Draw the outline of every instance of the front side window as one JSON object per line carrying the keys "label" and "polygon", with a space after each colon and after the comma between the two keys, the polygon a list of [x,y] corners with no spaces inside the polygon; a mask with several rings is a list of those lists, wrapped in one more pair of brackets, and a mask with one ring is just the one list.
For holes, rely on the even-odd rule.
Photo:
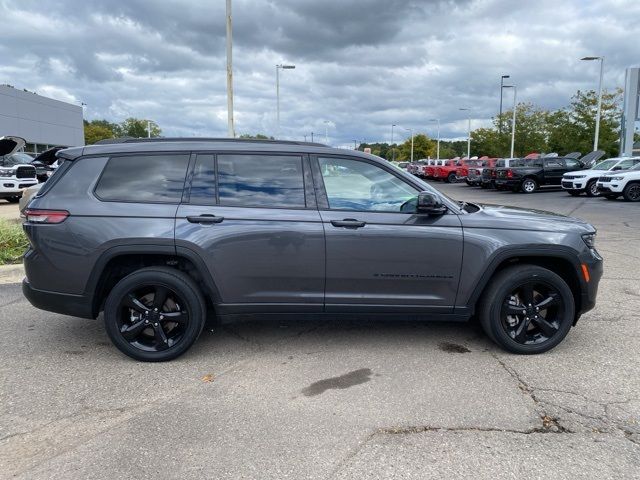
{"label": "front side window", "polygon": [[323,178],[330,209],[343,210],[389,212],[401,212],[402,205],[418,195],[418,190],[400,179],[391,173],[375,165],[362,161],[340,158],[319,158],[320,167]]}
{"label": "front side window", "polygon": [[160,154],[158,155],[141,155],[114,157],[110,158],[95,189],[96,196],[102,200],[109,201],[139,202],[144,203],[180,203],[189,159],[189,154]]}
{"label": "front side window", "polygon": [[564,160],[565,163],[567,168],[573,169],[577,169],[581,167],[581,163],[577,160],[573,159],[568,159]]}
{"label": "front side window", "polygon": [[240,155],[218,155],[218,191],[221,205],[234,206],[278,207],[283,208],[305,208],[305,201],[304,182],[302,162],[302,156],[267,155],[255,154],[244,154]]}
{"label": "front side window", "polygon": [[563,167],[565,166],[562,160],[554,158],[550,159],[545,160],[546,167],[550,168],[554,168]]}

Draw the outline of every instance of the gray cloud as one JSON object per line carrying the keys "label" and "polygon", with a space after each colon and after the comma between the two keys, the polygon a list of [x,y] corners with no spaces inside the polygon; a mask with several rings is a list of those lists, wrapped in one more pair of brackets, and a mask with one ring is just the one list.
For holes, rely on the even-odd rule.
{"label": "gray cloud", "polygon": [[[331,121],[330,142],[344,145],[356,140],[389,140],[391,123],[435,135],[432,118],[441,118],[443,137],[463,137],[466,133],[465,115],[458,108],[471,106],[474,126],[484,125],[497,112],[500,74],[510,74],[519,87],[519,98],[551,109],[566,105],[575,90],[596,88],[597,64],[578,61],[584,55],[606,55],[606,88],[622,86],[625,68],[638,60],[634,37],[640,18],[640,2],[629,0],[516,2],[512,0],[418,1],[388,0],[272,0],[234,0],[234,60],[236,124],[238,133],[275,133],[275,64],[284,61],[296,64],[296,69],[281,72],[282,135],[300,139],[312,131],[324,137],[325,121]],[[0,82],[87,102],[87,117],[119,121],[129,115],[156,119],[167,135],[226,135],[226,106],[224,1],[148,1],[44,0],[0,1],[0,16],[4,18]],[[396,136],[408,134],[398,126]],[[505,104],[510,106],[510,94],[505,95]]]}

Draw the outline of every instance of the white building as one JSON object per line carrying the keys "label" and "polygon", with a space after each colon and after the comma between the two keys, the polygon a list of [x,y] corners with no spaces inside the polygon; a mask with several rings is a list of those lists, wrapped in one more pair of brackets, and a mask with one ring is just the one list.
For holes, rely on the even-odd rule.
{"label": "white building", "polygon": [[6,85],[0,85],[0,136],[9,135],[23,137],[26,141],[25,153],[38,153],[54,146],[79,146],[84,145],[83,110],[82,106],[72,104],[52,99]]}

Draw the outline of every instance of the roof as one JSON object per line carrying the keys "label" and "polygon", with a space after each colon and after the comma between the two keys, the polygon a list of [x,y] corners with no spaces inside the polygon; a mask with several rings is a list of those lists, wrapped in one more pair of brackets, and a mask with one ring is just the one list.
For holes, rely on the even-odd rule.
{"label": "roof", "polygon": [[275,140],[208,138],[189,137],[187,138],[148,138],[136,139],[132,138],[108,139],[89,146],[69,148],[58,152],[58,156],[72,160],[81,156],[109,155],[123,153],[204,151],[237,152],[242,151],[284,153],[315,153],[351,155],[367,158],[380,160],[380,158],[357,150],[347,150],[334,148],[318,143],[293,141]]}

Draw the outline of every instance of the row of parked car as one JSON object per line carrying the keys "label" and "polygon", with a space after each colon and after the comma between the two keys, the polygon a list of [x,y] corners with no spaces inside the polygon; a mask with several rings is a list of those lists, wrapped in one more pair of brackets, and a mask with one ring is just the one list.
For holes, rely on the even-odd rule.
{"label": "row of parked car", "polygon": [[23,138],[14,136],[2,136],[0,140],[0,199],[5,199],[12,203],[18,203],[25,189],[46,181],[56,168],[57,164],[56,152],[64,147],[54,147],[36,156],[22,152],[26,142]]}
{"label": "row of parked car", "polygon": [[446,159],[442,160],[426,159],[411,163],[400,163],[398,166],[421,178],[450,183],[464,181],[468,185],[527,193],[533,193],[546,186],[560,186],[571,195],[575,196],[584,193],[591,197],[602,196],[608,199],[614,199],[621,196],[628,201],[640,201],[640,157],[619,157],[600,161],[606,152],[598,150],[582,156],[578,151],[560,157],[554,153],[543,155],[534,153],[522,158],[499,158],[479,157]]}

